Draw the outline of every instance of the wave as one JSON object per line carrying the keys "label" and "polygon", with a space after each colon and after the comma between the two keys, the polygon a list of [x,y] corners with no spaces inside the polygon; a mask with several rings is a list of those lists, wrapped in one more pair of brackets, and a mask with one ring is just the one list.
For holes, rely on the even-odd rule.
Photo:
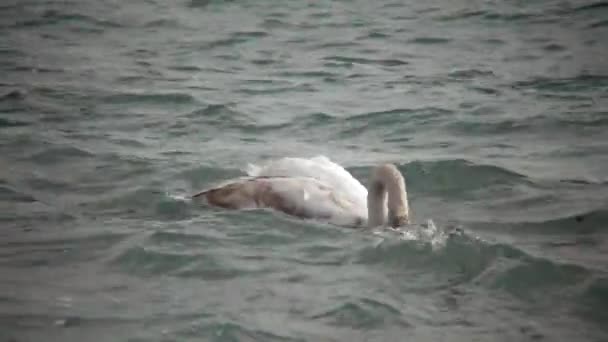
{"label": "wave", "polygon": [[24,158],[33,162],[46,165],[51,164],[63,163],[70,160],[80,160],[94,157],[94,154],[84,149],[71,146],[57,146],[55,147],[48,147],[41,151],[30,155]]}
{"label": "wave", "polygon": [[119,190],[115,188],[103,188],[107,191],[101,191],[95,199],[80,206],[108,216],[119,216],[125,218],[140,218],[140,219],[153,217],[157,220],[167,220],[171,221],[187,219],[193,216],[189,202],[177,198],[158,186],[152,181],[150,185],[142,186],[125,186],[125,189]]}
{"label": "wave", "polygon": [[538,221],[528,220],[504,223],[494,221],[490,222],[478,221],[471,221],[467,222],[468,225],[485,229],[507,231],[514,233],[518,232],[528,234],[533,232],[545,234],[561,234],[565,233],[570,234],[589,234],[600,233],[606,230],[605,226],[608,226],[608,209],[597,209],[593,210],[585,211],[556,218],[546,219],[540,218]]}
{"label": "wave", "polygon": [[196,127],[197,130],[204,129],[215,130],[221,128],[224,132],[235,131],[253,139],[260,139],[261,134],[271,134],[278,137],[282,137],[286,135],[300,134],[302,130],[310,131],[310,138],[332,141],[342,141],[346,138],[380,135],[392,142],[407,141],[411,135],[420,130],[421,126],[430,125],[444,120],[455,112],[446,109],[434,107],[425,107],[416,109],[398,108],[384,111],[370,112],[348,116],[337,116],[323,112],[315,112],[304,115],[298,115],[288,120],[280,119],[273,122],[261,122],[253,116],[238,110],[230,103],[224,104],[212,104],[181,115],[169,129],[181,132]]}
{"label": "wave", "polygon": [[206,123],[223,123],[235,125],[242,124],[249,124],[253,121],[247,115],[231,108],[231,106],[227,104],[212,104],[203,108],[195,110],[183,116],[196,121],[202,121]]}
{"label": "wave", "polygon": [[608,2],[602,1],[597,1],[599,2],[595,2],[588,4],[584,5],[574,8],[574,11],[579,11],[577,12],[593,10],[591,11],[600,10],[607,10],[608,8]]}
{"label": "wave", "polygon": [[6,265],[22,267],[54,267],[78,262],[82,258],[90,257],[94,254],[107,250],[124,239],[127,235],[121,234],[101,233],[92,235],[45,239],[28,240],[27,238],[16,240],[5,240],[0,245],[0,255],[2,259],[1,265]]}
{"label": "wave", "polygon": [[81,32],[88,30],[90,31],[101,32],[105,28],[119,28],[123,26],[117,22],[84,14],[72,12],[67,12],[51,9],[47,9],[39,16],[35,18],[21,20],[12,25],[15,27],[40,27],[52,25],[81,24],[92,25],[88,27],[74,26],[73,28]]}
{"label": "wave", "polygon": [[135,104],[139,105],[144,104],[160,104],[164,105],[185,104],[198,104],[198,101],[191,95],[183,93],[121,93],[119,94],[109,95],[100,100],[102,101],[114,104]]}
{"label": "wave", "polygon": [[608,20],[600,20],[593,22],[588,25],[589,28],[600,28],[607,27],[608,25]]}
{"label": "wave", "polygon": [[319,313],[311,315],[308,318],[315,321],[321,321],[329,325],[336,326],[355,327],[355,329],[371,329],[382,328],[388,324],[401,326],[405,328],[409,328],[413,326],[403,319],[401,311],[396,307],[387,303],[371,298],[363,298],[356,300],[348,300],[336,306]]}
{"label": "wave", "polygon": [[171,18],[161,18],[157,19],[153,19],[144,23],[142,27],[151,28],[169,28],[173,29],[180,28],[182,27],[180,23],[177,19]]}
{"label": "wave", "polygon": [[251,327],[247,324],[228,320],[229,321],[214,321],[207,323],[200,323],[194,324],[190,327],[176,331],[175,334],[179,337],[178,340],[184,339],[195,338],[196,340],[203,339],[214,341],[218,340],[237,341],[282,342],[301,342],[303,339],[281,335],[276,332],[276,328],[271,331],[261,329],[256,325]]}
{"label": "wave", "polygon": [[34,197],[29,194],[18,191],[14,189],[7,183],[1,180],[0,181],[0,200],[2,201],[31,203],[37,201]]}
{"label": "wave", "polygon": [[304,116],[298,116],[289,122],[274,126],[269,126],[270,129],[276,129],[276,133],[292,133],[304,129],[314,132],[315,137],[331,141],[342,141],[347,138],[370,136],[376,137],[380,135],[389,140],[398,141],[408,140],[408,136],[421,129],[421,126],[428,125],[442,120],[454,112],[449,110],[433,107],[424,107],[417,109],[397,108],[383,111],[369,112],[343,117],[339,117],[323,112],[312,113]]}
{"label": "wave", "polygon": [[[260,87],[248,87],[245,85],[236,90],[236,92],[248,95],[276,94],[292,92],[315,92],[316,90],[311,84],[305,83],[299,83],[290,84],[279,86],[281,85],[276,85],[272,87],[268,86]],[[272,61],[266,60],[254,60],[254,63],[259,64],[263,64],[272,63]]]}
{"label": "wave", "polygon": [[572,92],[588,92],[591,90],[600,89],[608,87],[608,76],[600,75],[591,75],[584,74],[573,77],[567,78],[558,78],[538,77],[523,81],[513,82],[512,87],[516,89],[533,89],[541,91]]}
{"label": "wave", "polygon": [[372,59],[355,57],[337,56],[324,57],[324,60],[328,61],[341,63],[348,64],[353,64],[376,65],[383,66],[387,67],[398,66],[409,64],[407,61],[396,59]]}
{"label": "wave", "polygon": [[516,172],[499,166],[491,165],[477,164],[464,159],[447,159],[449,160],[427,161],[417,161],[406,164],[404,167],[405,174],[413,180],[408,183],[409,188],[417,192],[436,192],[449,193],[465,191],[470,191],[491,186],[510,185],[527,182],[526,176]]}
{"label": "wave", "polygon": [[[231,104],[214,104],[192,111],[181,116],[183,119],[179,118],[170,128],[171,130],[180,131],[190,127],[195,127],[199,130],[204,128],[214,130],[220,128],[225,132],[234,131],[248,136],[254,139],[259,138],[260,134],[273,132],[280,133],[286,128],[296,125],[296,123],[279,123],[263,124],[259,123],[252,117],[242,112],[232,108]],[[241,140],[245,138],[241,134]]]}
{"label": "wave", "polygon": [[15,101],[22,100],[27,97],[27,93],[26,92],[22,90],[16,89],[17,90],[12,90],[0,96],[0,101]]}
{"label": "wave", "polygon": [[424,120],[430,117],[444,116],[452,114],[454,112],[443,108],[428,106],[430,107],[425,107],[413,109],[407,108],[398,108],[375,112],[368,112],[347,117],[344,121],[351,122],[369,123],[378,125],[384,123],[392,124],[407,121],[411,121],[419,124],[420,119]]}
{"label": "wave", "polygon": [[437,37],[417,37],[412,39],[408,42],[415,44],[431,45],[438,44],[446,44],[452,41],[453,40],[449,38]]}
{"label": "wave", "polygon": [[252,32],[237,32],[233,33],[227,38],[216,39],[205,43],[204,46],[205,49],[216,49],[228,47],[232,47],[236,45],[244,43],[248,41],[261,38],[266,36],[267,34],[261,31],[256,31]]}
{"label": "wave", "polygon": [[599,277],[590,282],[580,297],[580,305],[577,312],[588,319],[598,324],[605,329],[605,322],[607,321],[608,317],[606,310],[608,303],[608,278],[604,277]]}
{"label": "wave", "polygon": [[157,231],[149,236],[148,241],[151,245],[157,246],[163,250],[188,250],[199,251],[207,248],[220,247],[226,245],[226,242],[221,239],[210,236],[209,234],[205,235],[198,233],[192,233],[176,230],[164,230],[160,231]]}
{"label": "wave", "polygon": [[0,129],[3,128],[9,128],[22,127],[30,125],[30,123],[23,121],[15,120],[0,118]]}
{"label": "wave", "polygon": [[[174,249],[170,248],[165,249],[157,245],[156,246],[144,247],[139,246],[130,248],[122,253],[111,261],[111,265],[119,268],[125,272],[142,277],[148,277],[156,275],[162,275],[180,278],[199,278],[208,281],[222,281],[266,272],[264,268],[256,267],[243,268],[230,265],[216,256],[205,253],[184,251],[177,253]],[[156,241],[160,238],[165,239],[166,237],[155,236]],[[184,247],[182,244],[181,248],[183,251]]]}
{"label": "wave", "polygon": [[462,231],[454,231],[447,235],[447,239],[442,248],[434,249],[428,244],[420,244],[421,241],[409,241],[387,240],[375,247],[362,248],[358,253],[357,263],[387,267],[396,267],[413,272],[429,271],[441,272],[443,281],[436,286],[448,285],[452,286],[465,283],[506,292],[523,300],[527,300],[542,292],[556,291],[555,295],[565,288],[576,287],[584,284],[594,273],[593,269],[578,265],[564,263],[541,257],[534,256],[513,245],[501,243],[492,243],[470,235]]}
{"label": "wave", "polygon": [[531,129],[536,126],[542,125],[545,117],[534,117],[536,118],[514,119],[510,119],[494,122],[484,122],[477,119],[467,120],[460,120],[447,125],[447,129],[455,133],[462,134],[490,135],[515,133],[525,131]]}
{"label": "wave", "polygon": [[[477,119],[461,120],[446,125],[447,130],[457,134],[477,135],[481,136],[502,134],[503,135],[523,133],[570,131],[575,128],[582,127],[596,128],[608,125],[608,119],[604,112],[572,113],[565,112],[562,116],[552,115],[539,115],[531,117],[505,119],[493,122],[488,121],[484,122]],[[485,112],[492,110],[484,108]],[[476,111],[481,111],[481,108]]]}
{"label": "wave", "polygon": [[491,77],[496,77],[496,75],[490,70],[477,69],[473,68],[474,69],[464,69],[453,71],[448,74],[448,77],[458,80],[464,80],[480,78]]}
{"label": "wave", "polygon": [[466,9],[445,15],[438,16],[436,20],[443,21],[451,21],[466,20],[477,19],[487,21],[500,21],[509,23],[541,18],[541,13],[533,11],[525,12],[525,9],[516,11],[501,11],[501,12],[489,10],[470,10]]}
{"label": "wave", "polygon": [[167,274],[185,267],[189,264],[197,260],[197,255],[190,255],[166,252],[155,251],[140,247],[132,247],[113,260],[112,264],[119,267],[128,273],[143,276],[148,276],[156,274]]}
{"label": "wave", "polygon": [[[513,245],[501,243],[492,243],[473,236],[461,230],[454,230],[449,227],[408,239],[395,238],[395,234],[364,234],[370,238],[364,238],[368,243],[357,243],[349,249],[331,245],[315,247],[301,243],[291,248],[294,252],[294,257],[280,259],[285,262],[309,266],[321,267],[330,265],[337,266],[348,264],[369,265],[394,268],[411,272],[440,272],[437,286],[452,286],[465,283],[505,292],[525,301],[540,292],[549,292],[582,285],[594,271],[583,266],[564,263],[541,257],[534,256]],[[158,261],[158,265],[146,266],[154,272],[166,273],[179,277],[199,276],[204,277],[211,276],[196,266],[184,267],[195,261],[189,257],[169,255],[166,261]],[[339,305],[311,317],[334,324],[340,324],[335,319],[340,316],[340,310],[344,314],[353,310],[365,316],[366,306],[351,302]],[[157,244],[187,244],[196,249],[197,242],[189,241],[188,237],[179,233],[164,234],[155,238]],[[423,284],[412,281],[412,290],[423,290],[428,287],[428,282]],[[162,258],[162,253],[153,257],[141,257],[156,265],[154,258]],[[380,243],[371,246],[369,242],[380,236]],[[444,240],[440,245],[434,245],[433,240],[439,237]],[[247,244],[258,245],[260,241],[247,239]],[[290,243],[297,243],[293,236]],[[183,265],[173,267],[174,263]],[[203,238],[201,243],[208,244]],[[286,225],[283,229],[291,229]],[[239,241],[244,242],[240,236]]]}
{"label": "wave", "polygon": [[489,21],[518,22],[527,20],[533,23],[552,23],[561,21],[570,16],[578,14],[584,14],[593,11],[600,13],[608,8],[608,4],[603,1],[600,1],[574,7],[570,6],[554,6],[540,10],[532,8],[528,9],[522,7],[516,10],[506,11],[499,11],[487,9],[473,10],[467,9],[444,15],[439,16],[435,19],[442,21],[452,21],[478,19]]}

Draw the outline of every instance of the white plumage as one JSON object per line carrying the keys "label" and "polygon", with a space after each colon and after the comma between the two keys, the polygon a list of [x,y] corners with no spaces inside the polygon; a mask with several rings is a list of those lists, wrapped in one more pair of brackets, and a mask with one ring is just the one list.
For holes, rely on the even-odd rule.
{"label": "white plumage", "polygon": [[374,168],[370,182],[370,192],[344,168],[321,155],[310,159],[300,158],[284,158],[273,160],[261,165],[248,164],[246,171],[248,176],[231,180],[197,193],[193,197],[206,199],[208,204],[230,209],[272,208],[296,217],[315,219],[342,226],[357,227],[367,225],[373,226],[388,223],[394,226],[409,222],[408,204],[403,177],[391,163]]}

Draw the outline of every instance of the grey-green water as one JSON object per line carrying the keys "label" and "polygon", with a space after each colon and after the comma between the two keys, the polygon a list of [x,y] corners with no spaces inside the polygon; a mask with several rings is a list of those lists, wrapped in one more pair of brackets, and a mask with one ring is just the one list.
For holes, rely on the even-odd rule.
{"label": "grey-green water", "polygon": [[[608,137],[608,3],[597,1],[390,1],[216,1],[7,0],[0,7],[0,341],[605,341],[608,337]],[[364,184],[370,167],[384,161],[398,164],[407,179],[414,218],[420,224],[432,218],[439,231],[409,240],[294,220],[267,212],[228,212],[194,206],[182,197],[212,183],[238,174],[246,163],[279,156],[311,156],[323,154],[347,167]]]}

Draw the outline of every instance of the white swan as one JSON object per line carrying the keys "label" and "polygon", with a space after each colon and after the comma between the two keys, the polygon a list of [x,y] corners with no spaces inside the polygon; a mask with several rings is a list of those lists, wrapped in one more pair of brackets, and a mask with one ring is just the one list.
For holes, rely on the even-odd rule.
{"label": "white swan", "polygon": [[260,166],[250,164],[247,170],[248,176],[230,180],[192,196],[198,199],[203,198],[210,205],[231,209],[271,208],[295,217],[320,220],[341,226],[352,227],[389,225],[395,227],[410,223],[409,208],[404,177],[393,164],[383,164],[373,168],[369,181],[369,191],[344,168],[323,156],[308,158],[284,158],[272,161]]}

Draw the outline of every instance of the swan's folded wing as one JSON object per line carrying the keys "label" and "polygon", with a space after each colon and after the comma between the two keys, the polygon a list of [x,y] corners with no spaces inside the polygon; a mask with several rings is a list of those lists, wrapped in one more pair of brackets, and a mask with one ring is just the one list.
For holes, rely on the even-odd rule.
{"label": "swan's folded wing", "polygon": [[367,189],[345,169],[324,156],[318,156],[310,159],[302,158],[283,158],[270,161],[264,164],[259,165],[249,164],[247,168],[247,172],[249,176],[258,177],[262,176],[269,177],[310,177],[328,185],[340,193],[349,198],[351,202],[355,203],[362,208],[366,208],[367,204]]}
{"label": "swan's folded wing", "polygon": [[258,177],[237,179],[195,194],[194,198],[204,198],[211,205],[232,209],[242,209],[271,208],[296,217],[315,219],[346,226],[358,226],[366,222],[366,212],[362,210],[346,196],[336,191],[331,187],[313,178],[299,177]]}

